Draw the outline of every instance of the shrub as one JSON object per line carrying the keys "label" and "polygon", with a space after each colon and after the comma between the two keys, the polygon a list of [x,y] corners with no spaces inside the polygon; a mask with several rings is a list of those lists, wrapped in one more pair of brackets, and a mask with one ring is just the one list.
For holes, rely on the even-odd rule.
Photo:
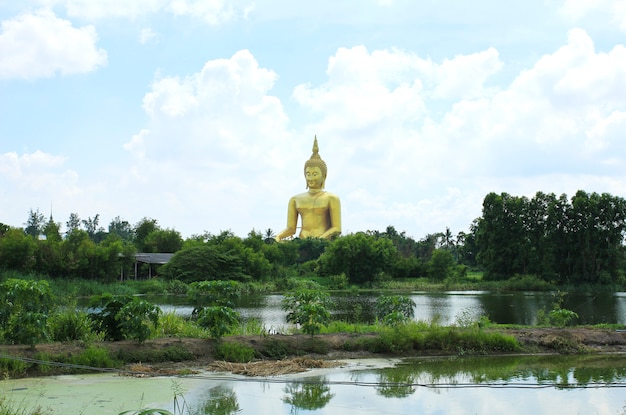
{"label": "shrub", "polygon": [[245,363],[249,362],[254,359],[255,353],[254,349],[252,347],[238,343],[230,342],[221,342],[217,347],[215,353],[215,358],[231,362],[241,363]]}
{"label": "shrub", "polygon": [[392,295],[394,296],[381,296],[376,299],[375,308],[376,317],[386,325],[395,325],[403,323],[410,319],[414,316],[414,312],[415,302],[406,296]]}
{"label": "shrub", "polygon": [[87,313],[73,308],[68,308],[57,312],[51,315],[48,321],[48,325],[52,341],[69,341],[82,340],[87,341],[92,339],[95,334],[92,327],[92,322]]}
{"label": "shrub", "polygon": [[327,293],[313,290],[301,290],[296,292],[285,295],[282,306],[288,313],[286,318],[288,322],[300,325],[304,333],[312,335],[320,332],[322,326],[327,325],[330,320],[329,301],[329,297]]}
{"label": "shrub", "polygon": [[282,359],[288,356],[292,352],[291,347],[287,342],[278,339],[268,338],[262,344],[261,354],[266,357],[273,359]]}
{"label": "shrub", "polygon": [[150,323],[156,328],[158,324],[159,316],[161,312],[160,308],[146,301],[136,297],[126,296],[115,297],[110,294],[103,294],[105,295],[92,297],[90,305],[95,311],[89,314],[95,323],[97,328],[105,334],[105,338],[109,340],[118,341],[124,339],[133,339],[143,343],[150,335]]}
{"label": "shrub", "polygon": [[223,336],[227,334],[239,323],[240,317],[239,313],[231,308],[222,306],[203,307],[198,313],[197,325],[198,325],[207,329],[211,337],[219,341]]}
{"label": "shrub", "polygon": [[51,292],[48,282],[44,280],[39,281],[10,278],[0,284],[0,327],[4,328],[4,338],[11,343],[28,344],[33,346],[38,342],[48,340],[47,325],[48,312],[52,307],[53,301]]}

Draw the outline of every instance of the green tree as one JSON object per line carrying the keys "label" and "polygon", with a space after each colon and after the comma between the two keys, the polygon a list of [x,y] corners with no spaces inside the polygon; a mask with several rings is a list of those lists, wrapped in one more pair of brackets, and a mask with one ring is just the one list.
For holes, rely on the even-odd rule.
{"label": "green tree", "polygon": [[104,239],[105,235],[104,228],[99,225],[100,214],[96,214],[93,218],[89,217],[81,221],[90,239],[97,243]]}
{"label": "green tree", "polygon": [[66,229],[67,227],[66,235],[68,236],[73,232],[79,230],[80,230],[81,222],[79,215],[76,213],[71,213],[67,222],[66,223]]}
{"label": "green tree", "polygon": [[100,296],[93,296],[90,300],[90,309],[95,310],[89,314],[93,320],[98,330],[104,333],[106,339],[116,341],[127,339],[132,339],[141,342],[145,341],[149,337],[151,326],[157,327],[159,316],[161,312],[160,308],[142,299],[131,296],[114,296],[108,292]]}
{"label": "green tree", "polygon": [[330,244],[320,259],[322,272],[326,275],[337,275],[345,273],[351,283],[359,283],[372,282],[379,273],[391,271],[394,259],[398,257],[397,251],[391,240],[377,237],[360,232],[340,237]]}
{"label": "green tree", "polygon": [[329,310],[330,300],[328,294],[321,291],[304,289],[298,291],[286,294],[282,302],[282,306],[284,310],[288,311],[286,318],[288,322],[300,325],[304,333],[312,335],[319,333],[322,326],[329,324],[331,315]]}
{"label": "green tree", "polygon": [[132,241],[133,237],[133,231],[132,227],[128,221],[123,220],[117,215],[110,223],[108,229],[109,234],[117,235],[121,239],[124,241]]}
{"label": "green tree", "polygon": [[146,245],[146,240],[149,234],[158,229],[160,229],[157,224],[157,220],[144,217],[135,225],[134,230],[134,242],[138,252],[150,252],[150,247]]}
{"label": "green tree", "polygon": [[168,263],[162,266],[161,272],[166,278],[179,280],[187,283],[196,281],[211,280],[240,280],[244,278],[241,269],[241,259],[223,252],[218,246],[202,244],[183,249],[177,252]]}
{"label": "green tree", "polygon": [[238,312],[229,307],[223,306],[210,306],[208,307],[203,307],[198,313],[197,323],[198,325],[207,329],[211,337],[219,341],[227,334],[233,330],[240,321],[240,316]]}
{"label": "green tree", "polygon": [[4,328],[4,339],[11,343],[34,345],[48,339],[47,326],[47,319],[54,302],[48,282],[44,280],[36,281],[10,278],[0,284],[0,327]]}
{"label": "green tree", "polygon": [[24,233],[22,229],[14,228],[10,228],[0,239],[0,266],[4,268],[24,272],[30,272],[35,264],[34,255],[36,248],[36,241],[32,238]]}
{"label": "green tree", "polygon": [[183,240],[180,233],[173,229],[156,229],[148,234],[144,241],[145,252],[175,253],[181,249],[183,245]]}
{"label": "green tree", "polygon": [[26,234],[36,238],[43,233],[43,229],[45,222],[45,218],[43,214],[38,210],[34,211],[30,208],[28,215],[28,217],[24,231]]}
{"label": "green tree", "polygon": [[443,280],[451,276],[455,263],[452,253],[448,250],[444,249],[438,249],[433,252],[431,259],[427,264],[429,277],[435,280]]}
{"label": "green tree", "polygon": [[415,302],[406,296],[396,295],[391,296],[381,296],[377,298],[374,309],[377,319],[387,325],[395,325],[403,323],[414,317]]}

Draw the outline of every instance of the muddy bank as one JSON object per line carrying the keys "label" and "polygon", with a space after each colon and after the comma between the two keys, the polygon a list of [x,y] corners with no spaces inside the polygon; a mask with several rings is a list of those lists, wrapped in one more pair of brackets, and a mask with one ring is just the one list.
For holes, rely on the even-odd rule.
{"label": "muddy bank", "polygon": [[[133,370],[133,364],[141,363],[142,372],[165,373],[187,372],[195,370],[206,370],[211,367],[217,368],[215,362],[221,360],[215,358],[216,341],[208,339],[184,338],[162,338],[149,340],[142,344],[133,341],[105,342],[88,345],[77,343],[57,343],[39,344],[33,349],[28,346],[18,345],[0,345],[2,357],[15,356],[31,359],[60,359],[78,355],[90,346],[106,349],[111,357],[124,359],[126,369]],[[313,336],[303,335],[237,336],[224,338],[223,342],[238,343],[255,349],[256,361],[282,361],[292,359],[290,364],[294,367],[301,363],[293,363],[293,358],[306,358],[310,361],[385,357],[434,356],[455,355],[454,351],[433,348],[402,353],[375,353],[369,350],[350,350],[346,345],[360,341],[377,338],[377,334],[334,333]],[[529,354],[544,353],[626,353],[626,333],[614,330],[583,327],[549,328],[495,329],[489,331],[515,337],[520,347],[515,353]],[[25,370],[22,374],[30,376],[44,374],[48,375],[64,369],[48,368],[47,373],[41,373],[35,368]],[[271,368],[272,364],[265,363],[263,370],[272,371],[281,368]],[[478,354],[496,353],[483,351]]]}

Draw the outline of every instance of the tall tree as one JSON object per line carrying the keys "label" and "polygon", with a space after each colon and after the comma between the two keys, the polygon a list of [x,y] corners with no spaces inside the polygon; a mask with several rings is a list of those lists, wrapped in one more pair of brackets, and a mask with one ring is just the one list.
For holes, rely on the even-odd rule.
{"label": "tall tree", "polygon": [[24,230],[25,233],[33,237],[37,237],[43,233],[43,229],[45,222],[45,218],[43,214],[38,210],[34,211],[30,208],[28,215],[28,219],[24,226],[26,226]]}

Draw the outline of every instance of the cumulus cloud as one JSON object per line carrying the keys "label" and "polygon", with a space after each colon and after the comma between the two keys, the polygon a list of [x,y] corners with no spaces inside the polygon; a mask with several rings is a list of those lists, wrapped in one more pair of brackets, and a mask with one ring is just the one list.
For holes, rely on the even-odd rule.
{"label": "cumulus cloud", "polygon": [[[498,89],[485,87],[503,65],[493,48],[436,62],[400,50],[368,51],[363,47],[340,49],[329,60],[327,81],[320,85],[302,84],[295,89],[294,98],[319,116],[310,128],[332,136],[333,147],[344,149],[341,157],[349,167],[334,166],[341,178],[337,184],[352,204],[358,204],[361,219],[387,217],[395,224],[398,214],[411,222],[423,224],[441,222],[446,217],[466,217],[465,208],[491,191],[532,194],[539,190],[571,193],[589,183],[597,188],[600,183],[616,192],[626,190],[607,175],[608,170],[625,172],[624,145],[617,137],[625,132],[626,60],[624,45],[618,45],[608,52],[597,52],[588,34],[580,29],[572,29],[562,47],[541,57],[530,67],[519,73],[509,85],[501,85]],[[419,194],[433,194],[438,187],[438,198],[423,198]],[[364,184],[357,193],[351,190],[353,183]]]}
{"label": "cumulus cloud", "polygon": [[[273,204],[275,210],[282,210],[283,201],[276,194],[275,184],[280,180],[279,168],[289,162],[292,145],[287,127],[287,117],[279,100],[270,94],[278,75],[270,69],[261,67],[249,51],[243,49],[227,59],[210,60],[197,72],[184,77],[163,77],[155,80],[144,98],[143,107],[150,120],[148,125],[123,146],[132,156],[130,172],[132,179],[128,186],[138,185],[170,190],[154,193],[154,200],[142,200],[143,207],[147,203],[156,209],[184,211],[196,211],[208,228],[222,225],[210,222],[224,216],[226,208],[230,214],[251,215],[251,208],[259,214]],[[221,227],[227,229],[238,225],[234,223]]]}
{"label": "cumulus cloud", "polygon": [[24,13],[12,19],[3,21],[0,36],[0,78],[13,78],[32,79],[46,77],[51,77],[58,73],[65,75],[69,74],[90,72],[107,63],[107,55],[104,50],[96,47],[97,35],[93,26],[86,26],[79,28],[75,28],[70,21],[59,18],[49,10],[42,9],[32,13]]}
{"label": "cumulus cloud", "polygon": [[603,21],[609,21],[618,27],[621,31],[626,32],[626,0],[596,0],[592,1],[586,0],[565,0],[559,11],[562,16],[573,22],[577,22],[582,21],[591,16],[600,17]]}

